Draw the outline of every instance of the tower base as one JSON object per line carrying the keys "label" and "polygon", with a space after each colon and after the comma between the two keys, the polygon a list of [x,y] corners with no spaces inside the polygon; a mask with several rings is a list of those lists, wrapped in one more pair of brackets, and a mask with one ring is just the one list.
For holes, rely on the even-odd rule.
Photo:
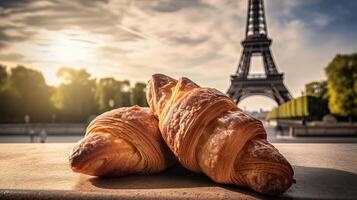
{"label": "tower base", "polygon": [[241,77],[234,75],[231,76],[231,85],[227,93],[237,104],[245,98],[254,95],[261,95],[269,97],[276,101],[280,105],[290,100],[291,96],[289,92],[285,86],[283,82],[283,74],[267,75],[263,74],[261,75],[257,75],[245,77]]}

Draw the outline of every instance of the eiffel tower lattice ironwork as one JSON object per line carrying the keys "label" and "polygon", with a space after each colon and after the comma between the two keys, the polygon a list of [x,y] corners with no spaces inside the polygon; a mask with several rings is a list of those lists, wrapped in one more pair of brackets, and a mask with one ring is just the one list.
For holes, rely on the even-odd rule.
{"label": "eiffel tower lattice ironwork", "polygon": [[[263,95],[274,99],[279,105],[291,99],[291,95],[283,83],[283,73],[279,73],[277,69],[271,53],[270,47],[272,40],[268,37],[263,0],[249,0],[248,5],[248,12],[246,25],[245,40],[242,41],[243,50],[236,73],[231,76],[231,84],[227,93],[237,104],[243,99],[252,95]],[[252,56],[261,56],[263,60],[263,63],[265,74],[249,74],[250,65]]]}

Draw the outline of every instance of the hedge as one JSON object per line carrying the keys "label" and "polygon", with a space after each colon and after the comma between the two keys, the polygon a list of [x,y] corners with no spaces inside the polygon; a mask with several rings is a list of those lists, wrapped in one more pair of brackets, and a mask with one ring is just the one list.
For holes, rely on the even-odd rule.
{"label": "hedge", "polygon": [[273,119],[295,119],[299,118],[316,119],[321,119],[324,115],[328,113],[327,102],[317,97],[311,96],[302,96],[295,99],[293,99],[275,108],[267,114],[267,118],[268,120]]}

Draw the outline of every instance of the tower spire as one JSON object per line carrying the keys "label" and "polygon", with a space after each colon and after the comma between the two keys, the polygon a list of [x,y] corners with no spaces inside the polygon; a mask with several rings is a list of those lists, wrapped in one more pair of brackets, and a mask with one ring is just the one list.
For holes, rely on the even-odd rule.
{"label": "tower spire", "polygon": [[247,19],[246,26],[246,38],[251,37],[259,37],[263,35],[267,36],[267,31],[265,15],[264,8],[264,1],[262,0],[249,0],[248,5]]}

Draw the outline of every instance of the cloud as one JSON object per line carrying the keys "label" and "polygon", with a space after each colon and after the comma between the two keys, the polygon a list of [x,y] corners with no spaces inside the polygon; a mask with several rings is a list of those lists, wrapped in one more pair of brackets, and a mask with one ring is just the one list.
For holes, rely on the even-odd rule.
{"label": "cloud", "polygon": [[4,61],[5,62],[11,62],[15,60],[21,62],[26,61],[25,56],[21,55],[22,54],[12,53],[6,53],[4,54],[0,54],[0,60]]}
{"label": "cloud", "polygon": [[0,26],[0,48],[3,48],[15,42],[18,42],[27,40],[29,37],[30,36],[34,34],[34,32],[23,29],[23,26],[19,26],[11,25],[10,24],[8,25]]}
{"label": "cloud", "polygon": [[170,38],[170,41],[172,41],[177,44],[183,44],[193,46],[199,44],[203,42],[206,42],[209,38],[209,36],[207,35],[199,37],[185,36],[174,36]]}
{"label": "cloud", "polygon": [[315,25],[319,27],[323,27],[327,25],[332,21],[332,17],[326,16],[328,15],[316,14],[312,22]]}
{"label": "cloud", "polygon": [[153,3],[145,4],[152,10],[158,12],[176,12],[183,9],[192,8],[197,8],[201,9],[210,8],[209,6],[202,1],[198,0],[182,0],[178,1],[166,0],[159,0]]}

